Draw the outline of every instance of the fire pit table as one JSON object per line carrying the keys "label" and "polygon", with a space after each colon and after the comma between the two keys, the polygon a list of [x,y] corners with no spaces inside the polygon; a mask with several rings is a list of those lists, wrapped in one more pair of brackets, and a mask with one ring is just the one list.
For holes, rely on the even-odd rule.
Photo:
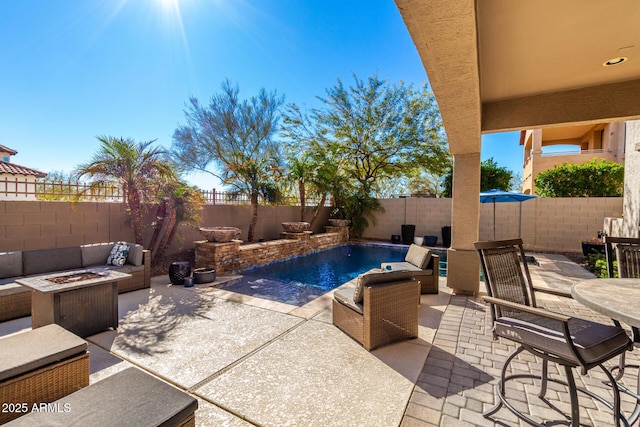
{"label": "fire pit table", "polygon": [[34,329],[48,324],[55,323],[83,338],[110,328],[116,329],[118,325],[118,281],[130,277],[131,275],[107,269],[94,269],[44,275],[17,279],[16,282],[32,290],[32,328]]}

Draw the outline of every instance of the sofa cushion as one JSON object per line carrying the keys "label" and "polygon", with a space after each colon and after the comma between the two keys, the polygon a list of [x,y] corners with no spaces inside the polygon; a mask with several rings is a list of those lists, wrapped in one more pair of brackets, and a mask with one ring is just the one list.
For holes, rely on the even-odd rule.
{"label": "sofa cushion", "polygon": [[82,266],[85,267],[99,265],[105,265],[112,249],[114,244],[112,241],[111,243],[107,243],[89,244],[80,246],[82,254]]}
{"label": "sofa cushion", "polygon": [[354,303],[354,296],[355,288],[345,288],[347,289],[342,289],[334,291],[334,298],[342,304],[350,308],[360,314],[363,314],[363,307],[362,303]]}
{"label": "sofa cushion", "polygon": [[382,263],[380,268],[384,271],[406,271],[406,270],[414,272],[422,272],[423,270],[408,262],[391,262],[387,263]]}
{"label": "sofa cushion", "polygon": [[415,245],[416,244],[411,244],[404,261],[408,262],[421,269],[425,269],[427,266],[431,258],[431,252],[429,249]]}
{"label": "sofa cushion", "polygon": [[172,426],[193,425],[185,422],[199,407],[196,399],[183,391],[136,368],[128,368],[55,401],[59,408],[71,408],[67,411],[34,411],[12,421],[13,426],[112,426],[159,426],[168,427]]}
{"label": "sofa cushion", "polygon": [[387,271],[381,272],[371,271],[358,276],[355,289],[353,295],[353,300],[355,303],[359,303],[363,301],[364,287],[377,284],[407,280],[411,279],[412,276],[410,271]]}
{"label": "sofa cushion", "polygon": [[80,246],[75,247],[57,248],[39,250],[23,251],[23,275],[30,275],[67,270],[77,269],[82,267],[82,255]]}
{"label": "sofa cushion", "polygon": [[[575,357],[566,343],[560,322],[522,312],[518,317],[501,317],[495,320],[494,330],[497,335],[517,342],[529,344],[553,355],[557,355],[576,362]],[[571,318],[568,322],[569,332],[580,356],[587,364],[599,363],[613,353],[625,348],[629,348],[631,343],[627,334],[622,328],[612,325],[603,324],[579,318]]]}
{"label": "sofa cushion", "polygon": [[136,266],[141,266],[143,262],[143,251],[144,249],[142,245],[130,243],[129,246],[129,252],[127,256],[126,263]]}
{"label": "sofa cushion", "polygon": [[23,275],[23,268],[22,251],[13,251],[11,252],[0,252],[0,279],[10,277]]}
{"label": "sofa cushion", "polygon": [[56,324],[51,324],[33,330],[2,338],[0,342],[0,381],[19,375],[62,360],[86,351],[87,347],[87,342],[79,337]]}
{"label": "sofa cushion", "polygon": [[123,266],[126,261],[129,251],[129,244],[124,242],[117,242],[113,247],[110,252],[106,261],[106,264],[109,265],[119,266],[119,267]]}
{"label": "sofa cushion", "polygon": [[8,278],[0,279],[0,296],[7,296],[27,292],[31,292],[31,290],[15,282],[16,279],[20,279],[22,277],[12,277]]}

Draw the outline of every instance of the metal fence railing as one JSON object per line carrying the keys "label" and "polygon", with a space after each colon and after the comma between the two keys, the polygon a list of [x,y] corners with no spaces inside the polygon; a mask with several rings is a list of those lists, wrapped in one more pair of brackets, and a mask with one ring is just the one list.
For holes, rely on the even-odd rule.
{"label": "metal fence railing", "polygon": [[[95,185],[79,182],[61,182],[29,179],[25,177],[0,177],[0,200],[43,200],[76,201],[123,202],[124,199],[121,188],[113,185]],[[250,205],[249,195],[231,192],[223,192],[214,190],[200,190],[207,204],[216,205]],[[296,197],[287,197],[280,200],[278,205],[289,206],[299,206],[301,201]],[[306,206],[316,206],[320,200],[306,199]],[[264,200],[260,199],[259,204],[267,204]],[[331,205],[328,198],[324,206]]]}

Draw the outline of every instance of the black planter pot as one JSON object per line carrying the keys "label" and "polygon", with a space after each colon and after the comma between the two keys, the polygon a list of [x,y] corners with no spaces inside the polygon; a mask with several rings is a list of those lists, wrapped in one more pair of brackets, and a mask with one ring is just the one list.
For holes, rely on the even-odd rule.
{"label": "black planter pot", "polygon": [[582,247],[582,251],[584,256],[588,256],[589,254],[596,253],[605,254],[605,244],[603,243],[593,243],[583,242],[581,243]]}
{"label": "black planter pot", "polygon": [[184,278],[191,276],[191,270],[189,262],[178,261],[172,262],[169,268],[169,279],[173,285],[184,285]]}
{"label": "black planter pot", "polygon": [[402,240],[403,244],[408,245],[413,243],[414,242],[415,230],[415,225],[411,225],[405,224],[401,226],[401,228]]}

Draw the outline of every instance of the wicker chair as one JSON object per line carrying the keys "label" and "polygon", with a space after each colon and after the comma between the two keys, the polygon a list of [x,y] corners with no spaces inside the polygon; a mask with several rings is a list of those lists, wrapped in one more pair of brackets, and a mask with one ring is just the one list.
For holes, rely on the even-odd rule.
{"label": "wicker chair", "polygon": [[416,338],[418,334],[418,318],[420,285],[418,281],[411,277],[411,272],[407,271],[397,272],[371,272],[358,277],[356,288],[351,288],[335,291],[333,302],[333,324],[367,349],[371,350],[383,345],[405,339]]}
{"label": "wicker chair", "polygon": [[[485,278],[488,296],[483,298],[491,305],[494,339],[501,337],[519,344],[506,360],[503,366],[500,380],[496,385],[497,405],[482,414],[488,418],[504,406],[525,422],[534,425],[542,425],[520,412],[506,398],[505,383],[510,380],[522,378],[539,379],[541,386],[539,397],[544,401],[548,382],[556,382],[568,387],[571,406],[571,426],[578,426],[580,417],[577,392],[585,393],[611,409],[614,415],[614,425],[627,424],[626,420],[620,413],[620,397],[613,375],[601,364],[625,352],[633,346],[624,330],[617,326],[602,324],[553,312],[537,307],[535,293],[527,265],[519,260],[525,259],[521,239],[475,243]],[[613,404],[585,389],[577,388],[571,368],[580,368],[583,374],[595,366],[599,366],[612,384]],[[512,360],[524,350],[542,359],[542,372],[540,376],[529,374],[513,374],[507,376],[506,372]],[[548,361],[563,366],[567,381],[548,378]]]}

